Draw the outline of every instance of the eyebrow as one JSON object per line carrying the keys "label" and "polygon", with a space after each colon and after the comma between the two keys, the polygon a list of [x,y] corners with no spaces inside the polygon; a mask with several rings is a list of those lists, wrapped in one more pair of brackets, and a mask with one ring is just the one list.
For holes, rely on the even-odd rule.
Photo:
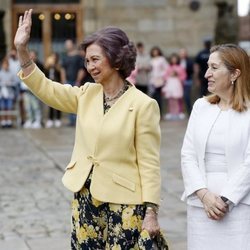
{"label": "eyebrow", "polygon": [[210,62],[208,60],[207,65],[215,65],[220,66],[221,64],[222,63],[218,63]]}
{"label": "eyebrow", "polygon": [[[92,55],[88,58],[90,59],[94,57],[101,58],[101,56],[97,55]],[[87,57],[86,58],[87,60]]]}

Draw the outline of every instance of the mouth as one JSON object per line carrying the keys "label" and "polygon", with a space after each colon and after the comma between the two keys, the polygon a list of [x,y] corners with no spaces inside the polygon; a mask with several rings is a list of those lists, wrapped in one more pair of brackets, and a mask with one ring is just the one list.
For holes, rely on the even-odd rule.
{"label": "mouth", "polygon": [[208,82],[208,86],[212,85],[213,83],[214,85],[214,82],[210,80]]}
{"label": "mouth", "polygon": [[91,75],[93,78],[98,76],[100,73],[101,72],[92,72]]}

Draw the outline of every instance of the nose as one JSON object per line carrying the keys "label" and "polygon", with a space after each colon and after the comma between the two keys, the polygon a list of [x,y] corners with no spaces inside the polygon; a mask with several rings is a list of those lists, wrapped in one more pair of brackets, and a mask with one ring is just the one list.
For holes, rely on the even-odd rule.
{"label": "nose", "polygon": [[91,72],[94,68],[95,70],[95,64],[92,62],[88,62],[87,69],[88,72]]}
{"label": "nose", "polygon": [[207,79],[210,75],[211,77],[211,73],[209,69],[209,67],[206,71],[205,75],[203,76]]}

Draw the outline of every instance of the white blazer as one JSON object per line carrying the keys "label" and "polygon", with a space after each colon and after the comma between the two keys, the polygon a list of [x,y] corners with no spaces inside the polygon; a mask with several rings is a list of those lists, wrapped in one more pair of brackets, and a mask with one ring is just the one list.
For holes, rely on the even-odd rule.
{"label": "white blazer", "polygon": [[[205,167],[205,150],[208,136],[213,125],[221,111],[218,105],[209,103],[205,98],[200,98],[195,103],[190,117],[181,152],[181,164],[185,190],[182,197],[182,200],[187,200],[188,205],[203,206],[195,193],[198,190],[202,188],[207,188],[207,183]],[[231,109],[229,112],[229,120],[228,124],[225,124],[226,134],[226,139],[225,143],[226,147],[225,151],[228,170],[227,182],[220,184],[223,185],[221,193],[218,194],[226,197],[233,202],[235,206],[239,203],[250,205],[250,110],[240,113]]]}

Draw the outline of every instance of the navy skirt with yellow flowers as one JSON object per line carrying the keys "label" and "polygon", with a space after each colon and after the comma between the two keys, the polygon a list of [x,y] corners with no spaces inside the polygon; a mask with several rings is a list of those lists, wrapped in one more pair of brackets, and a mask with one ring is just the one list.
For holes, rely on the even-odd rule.
{"label": "navy skirt with yellow flowers", "polygon": [[71,246],[71,250],[100,250],[105,249],[118,250],[143,250],[153,250],[153,242],[147,232],[141,230],[143,219],[145,215],[145,205],[124,205],[109,203],[104,203],[93,198],[90,192],[91,174],[90,175],[81,191],[76,193],[72,202],[72,223]]}

